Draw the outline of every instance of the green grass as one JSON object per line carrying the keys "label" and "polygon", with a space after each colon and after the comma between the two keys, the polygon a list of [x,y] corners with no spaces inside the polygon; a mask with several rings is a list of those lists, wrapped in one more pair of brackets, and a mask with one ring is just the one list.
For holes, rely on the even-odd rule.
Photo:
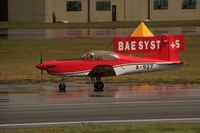
{"label": "green grass", "polygon": [[16,129],[8,129],[0,130],[0,133],[43,133],[199,133],[200,131],[200,124],[170,124],[160,125],[162,124],[156,125],[128,125],[122,124],[124,125],[89,125],[73,126],[57,128],[34,128]]}
{"label": "green grass", "polygon": [[[130,21],[128,22],[104,22],[86,23],[69,23],[65,24],[61,23],[57,23],[53,24],[49,23],[33,23],[7,22],[0,22],[0,30],[1,28],[18,29],[67,29],[75,29],[96,28],[134,28],[141,22],[137,21]],[[149,21],[145,22],[146,25],[150,27],[168,27],[193,26],[200,26],[200,20],[194,20],[192,21]]]}
{"label": "green grass", "polygon": [[[39,55],[42,51],[44,60],[62,59],[71,58],[75,57],[75,58],[79,57],[87,51],[90,50],[103,50],[111,43],[112,39],[110,38],[68,38],[70,39],[48,40],[0,40],[0,82],[26,82],[34,82],[41,81],[40,71],[34,67],[39,61]],[[174,71],[157,72],[132,75],[124,76],[112,77],[103,79],[104,81],[115,82],[143,83],[200,83],[200,68],[199,70],[200,62],[200,36],[185,36],[185,52],[180,54],[181,60],[190,64],[185,66],[181,69]],[[60,80],[60,77],[51,76],[45,73],[44,78],[45,81],[55,81]],[[88,78],[71,78],[72,81],[78,80],[89,81]],[[108,49],[112,51],[112,46]]]}
{"label": "green grass", "polygon": [[[73,38],[71,39],[48,40],[0,40],[0,79],[1,81],[20,80],[32,80],[30,81],[41,79],[40,72],[35,67],[35,65],[39,63],[40,57],[40,52],[42,52],[44,60],[62,59],[71,58],[75,57],[75,58],[79,57],[87,51],[90,50],[104,49],[105,47],[112,39],[107,39],[85,38]],[[56,77],[48,76],[45,73],[45,79],[47,80],[51,80],[57,79]]]}

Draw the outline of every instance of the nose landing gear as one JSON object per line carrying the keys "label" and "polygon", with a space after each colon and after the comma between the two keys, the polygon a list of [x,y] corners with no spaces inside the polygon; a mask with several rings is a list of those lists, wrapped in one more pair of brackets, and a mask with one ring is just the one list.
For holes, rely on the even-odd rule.
{"label": "nose landing gear", "polygon": [[59,84],[59,92],[66,92],[66,85],[64,83],[60,83],[62,84]]}
{"label": "nose landing gear", "polygon": [[63,78],[61,83],[59,85],[59,92],[66,92],[66,86],[64,82],[64,78]]}

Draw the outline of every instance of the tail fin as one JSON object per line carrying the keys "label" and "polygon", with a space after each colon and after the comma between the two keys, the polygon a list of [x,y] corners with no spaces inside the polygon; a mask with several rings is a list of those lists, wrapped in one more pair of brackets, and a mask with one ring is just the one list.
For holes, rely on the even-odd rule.
{"label": "tail fin", "polygon": [[173,61],[179,61],[178,49],[180,46],[180,42],[176,41],[174,36],[172,36],[165,34],[167,35],[164,35],[162,39],[160,48],[159,52],[150,54],[144,57],[158,59],[162,60]]}

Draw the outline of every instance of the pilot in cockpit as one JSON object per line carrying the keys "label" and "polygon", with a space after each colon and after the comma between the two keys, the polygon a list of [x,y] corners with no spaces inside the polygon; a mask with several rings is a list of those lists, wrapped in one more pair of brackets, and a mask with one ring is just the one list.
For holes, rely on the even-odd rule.
{"label": "pilot in cockpit", "polygon": [[95,60],[95,55],[92,51],[90,54],[90,60]]}

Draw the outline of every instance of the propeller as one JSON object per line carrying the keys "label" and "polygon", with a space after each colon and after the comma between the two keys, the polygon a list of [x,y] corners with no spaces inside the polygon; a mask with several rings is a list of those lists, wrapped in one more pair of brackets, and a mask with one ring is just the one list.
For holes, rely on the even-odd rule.
{"label": "propeller", "polygon": [[[40,52],[40,64],[44,63],[43,62],[42,52]],[[43,81],[43,74],[44,76],[43,70],[42,68],[41,71],[41,76]]]}

